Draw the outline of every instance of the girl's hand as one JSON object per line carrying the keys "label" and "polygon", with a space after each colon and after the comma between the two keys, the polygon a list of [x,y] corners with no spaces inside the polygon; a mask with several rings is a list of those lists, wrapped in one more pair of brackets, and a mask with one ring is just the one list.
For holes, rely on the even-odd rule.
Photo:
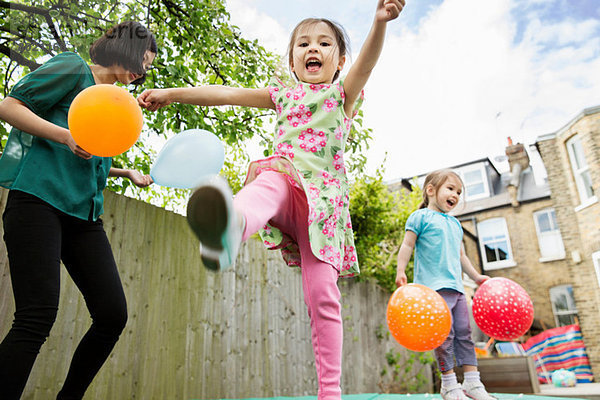
{"label": "girl's hand", "polygon": [[169,100],[168,89],[148,89],[143,92],[137,97],[138,103],[141,107],[145,108],[150,111],[155,111],[160,108],[168,105],[172,103],[172,100]]}
{"label": "girl's hand", "polygon": [[384,22],[388,22],[392,20],[397,18],[402,10],[405,4],[405,0],[379,0],[375,16],[376,21]]}
{"label": "girl's hand", "polygon": [[475,279],[475,283],[478,285],[480,285],[482,284],[489,279],[490,279],[490,277],[486,275],[480,275]]}
{"label": "girl's hand", "polygon": [[399,287],[403,286],[407,284],[407,277],[405,273],[403,272],[398,271],[396,277],[395,282],[397,287]]}
{"label": "girl's hand", "polygon": [[78,145],[76,143],[70,134],[69,135],[69,136],[65,144],[66,144],[73,153],[74,154],[82,158],[87,160],[92,158],[92,155],[83,149]]}
{"label": "girl's hand", "polygon": [[140,172],[133,170],[129,170],[128,177],[135,185],[141,188],[147,187],[148,186],[153,183],[153,180],[150,175],[145,175],[140,173]]}

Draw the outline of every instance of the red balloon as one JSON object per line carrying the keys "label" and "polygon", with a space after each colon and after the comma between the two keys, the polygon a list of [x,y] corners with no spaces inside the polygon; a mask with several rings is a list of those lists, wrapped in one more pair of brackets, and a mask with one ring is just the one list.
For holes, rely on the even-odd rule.
{"label": "red balloon", "polygon": [[450,332],[452,320],[448,306],[442,297],[435,291],[423,285],[417,284],[409,284],[398,288],[392,295],[387,305],[387,323],[393,337],[403,346],[410,350],[422,352],[437,348],[442,344]]}
{"label": "red balloon", "polygon": [[510,341],[518,338],[527,332],[533,323],[534,311],[532,302],[526,291],[518,284],[510,279],[497,277],[489,279],[480,286],[473,298],[473,315],[476,323],[483,333],[497,340]]}

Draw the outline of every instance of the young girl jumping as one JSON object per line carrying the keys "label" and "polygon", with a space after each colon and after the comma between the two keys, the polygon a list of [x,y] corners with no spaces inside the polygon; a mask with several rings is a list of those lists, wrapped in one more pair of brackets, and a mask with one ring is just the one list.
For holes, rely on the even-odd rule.
{"label": "young girl jumping", "polygon": [[[488,394],[480,380],[469,320],[469,315],[462,280],[463,271],[479,285],[490,277],[477,273],[465,253],[462,244],[463,230],[459,221],[448,213],[456,207],[463,189],[462,181],[457,174],[449,170],[440,170],[431,173],[426,177],[423,188],[423,201],[419,209],[410,215],[406,223],[406,233],[398,255],[396,283],[399,287],[407,284],[406,268],[415,247],[414,282],[425,285],[438,292],[445,300],[452,314],[452,328],[446,340],[434,351],[442,376],[441,396],[445,400],[466,400],[465,395],[475,400],[492,400],[496,398]],[[462,386],[458,383],[454,370],[454,359],[459,366],[463,366],[464,380]]]}
{"label": "young girl jumping", "polygon": [[383,45],[387,22],[397,18],[404,5],[404,0],[378,0],[373,24],[360,54],[345,78],[334,84],[346,61],[347,37],[342,27],[326,19],[307,19],[299,23],[292,33],[288,52],[290,69],[298,82],[289,88],[275,78],[266,89],[231,88],[215,86],[147,90],[138,97],[140,105],[151,110],[176,102],[206,106],[233,105],[275,109],[277,114],[273,156],[251,163],[244,188],[232,199],[231,191],[221,179],[196,188],[188,203],[187,215],[189,224],[200,240],[202,257],[205,265],[213,269],[224,269],[234,262],[241,242],[259,230],[264,243],[271,249],[281,249],[283,257],[289,265],[301,266],[304,298],[311,321],[312,340],[318,379],[318,396],[320,400],[341,398],[340,382],[342,347],[342,327],[340,297],[337,281],[339,276],[352,276],[359,272],[349,213],[349,189],[344,162],[344,148],[362,91],[379,57]]}

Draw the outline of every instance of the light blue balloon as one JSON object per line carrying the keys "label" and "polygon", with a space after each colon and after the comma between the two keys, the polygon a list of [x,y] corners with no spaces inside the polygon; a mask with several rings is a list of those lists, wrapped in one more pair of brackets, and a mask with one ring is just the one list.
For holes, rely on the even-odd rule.
{"label": "light blue balloon", "polygon": [[192,188],[196,186],[207,177],[218,174],[224,163],[224,148],[219,138],[209,131],[198,129],[190,129],[177,134],[169,139],[161,150],[149,173],[156,184],[177,188]]}

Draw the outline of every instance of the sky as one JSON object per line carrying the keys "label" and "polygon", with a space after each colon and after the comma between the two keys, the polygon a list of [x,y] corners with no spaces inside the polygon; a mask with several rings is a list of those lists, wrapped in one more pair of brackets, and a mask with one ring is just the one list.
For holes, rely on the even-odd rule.
{"label": "sky", "polygon": [[[368,152],[367,172],[372,173],[385,161],[385,180],[394,180],[489,157],[501,172],[509,167],[501,158],[509,136],[516,142],[532,145],[539,136],[558,131],[586,108],[600,105],[600,0],[406,0],[406,5],[398,19],[388,23],[386,42],[380,59],[365,89],[364,125],[373,129],[374,140]],[[291,30],[304,17],[323,17],[332,19],[344,25],[351,39],[352,60],[356,58],[371,25],[376,4],[376,0],[227,0],[226,4],[234,25],[239,27],[244,37],[258,40],[263,46],[277,54],[285,55]],[[529,152],[535,166],[537,154]]]}

